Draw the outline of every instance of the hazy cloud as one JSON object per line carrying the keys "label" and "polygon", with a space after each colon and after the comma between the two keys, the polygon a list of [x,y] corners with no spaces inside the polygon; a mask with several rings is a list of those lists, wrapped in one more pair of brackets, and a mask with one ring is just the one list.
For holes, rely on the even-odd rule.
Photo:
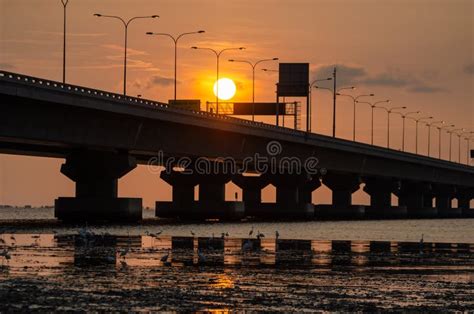
{"label": "hazy cloud", "polygon": [[446,91],[443,88],[435,87],[424,85],[416,85],[408,89],[410,92],[419,93],[435,93],[442,92]]}
{"label": "hazy cloud", "polygon": [[361,81],[363,83],[367,85],[378,86],[404,87],[413,83],[416,81],[415,79],[398,74],[390,73],[382,73],[375,76],[367,78]]}
{"label": "hazy cloud", "polygon": [[0,62],[0,69],[7,71],[10,71],[15,69],[16,67],[13,65],[8,63],[4,63]]}
{"label": "hazy cloud", "polygon": [[474,75],[474,63],[470,63],[472,64],[469,64],[464,67],[464,71],[465,73],[470,75]]}
{"label": "hazy cloud", "polygon": [[152,88],[156,86],[169,86],[174,85],[174,78],[170,78],[158,75],[154,75],[144,81],[140,80],[141,79],[136,80],[133,84],[136,88],[143,89],[148,89]]}
{"label": "hazy cloud", "polygon": [[[311,71],[311,76],[312,80],[317,79],[321,79],[328,78],[333,76],[334,67],[338,68],[337,69],[337,79],[338,85],[354,85],[354,81],[355,82],[367,75],[366,70],[362,67],[354,65],[337,64],[325,65],[317,67],[315,70]],[[323,81],[321,85],[325,85]]]}

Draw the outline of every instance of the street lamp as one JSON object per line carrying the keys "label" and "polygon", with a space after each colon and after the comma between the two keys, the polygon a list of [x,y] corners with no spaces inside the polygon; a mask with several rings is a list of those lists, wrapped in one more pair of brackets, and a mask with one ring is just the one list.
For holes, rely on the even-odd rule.
{"label": "street lamp", "polygon": [[410,119],[415,121],[416,123],[416,127],[415,144],[415,152],[417,155],[418,151],[418,128],[419,122],[423,122],[423,120],[429,120],[434,118],[431,116],[429,117],[423,117],[416,119],[417,118],[407,117]]}
{"label": "street lamp", "polygon": [[269,72],[277,72],[278,74],[279,70],[270,69],[264,68],[263,68],[262,71]]}
{"label": "street lamp", "polygon": [[470,141],[474,138],[470,137],[466,137],[465,140],[466,138],[467,150],[466,165],[470,165],[470,160],[469,162],[470,156]]}
{"label": "street lamp", "polygon": [[439,132],[439,152],[438,156],[440,160],[441,158],[441,134],[442,130],[450,127],[454,127],[455,126],[453,123],[452,125],[440,127],[437,127],[437,128]]}
{"label": "street lamp", "polygon": [[70,0],[61,0],[61,2],[63,6],[63,83],[65,83],[66,77],[66,21],[67,5],[69,1]]}
{"label": "street lamp", "polygon": [[392,111],[394,110],[406,109],[406,107],[405,106],[401,107],[396,107],[388,108],[381,106],[378,107],[374,107],[377,108],[384,109],[387,113],[387,148],[390,148],[390,113],[396,113]]}
{"label": "street lamp", "polygon": [[182,33],[180,34],[176,37],[170,34],[166,33],[160,33],[148,32],[145,34],[150,35],[163,36],[167,36],[173,40],[174,44],[174,99],[176,102],[177,96],[177,48],[178,40],[182,37],[186,35],[197,34],[205,33],[205,31],[203,30],[198,30],[200,31]]}
{"label": "street lamp", "polygon": [[336,69],[334,69],[333,76],[332,80],[334,81],[334,86],[331,90],[331,88],[322,87],[318,86],[314,86],[314,88],[319,89],[331,91],[333,95],[334,99],[333,104],[333,128],[332,133],[333,137],[335,137],[336,131],[336,95],[341,92],[339,91],[346,90],[353,90],[356,88],[353,86],[347,87],[343,87],[336,90],[335,91],[336,86],[335,81],[335,77]]}
{"label": "street lamp", "polygon": [[343,94],[337,93],[337,95],[342,96],[350,97],[353,101],[353,141],[357,140],[356,139],[356,103],[357,103],[359,98],[361,97],[365,97],[374,96],[374,94],[373,93],[369,94],[365,94],[354,97],[354,96],[347,94]]}
{"label": "street lamp", "polygon": [[99,17],[112,18],[120,20],[123,23],[125,35],[124,44],[124,79],[123,90],[123,94],[126,95],[126,84],[127,62],[127,47],[128,27],[129,25],[133,20],[147,18],[156,18],[160,17],[158,15],[144,16],[139,16],[131,18],[127,21],[126,21],[122,18],[118,16],[103,15],[103,14],[96,13],[94,16]]}
{"label": "street lamp", "polygon": [[267,59],[263,59],[259,60],[252,64],[251,62],[244,60],[238,60],[230,59],[227,61],[232,62],[237,62],[249,64],[252,68],[252,121],[254,121],[255,111],[255,72],[256,66],[260,63],[270,61],[275,61],[280,59],[276,57],[275,58]]}
{"label": "street lamp", "polygon": [[219,62],[220,56],[224,51],[233,50],[244,50],[245,48],[246,47],[226,48],[225,48],[219,51],[214,50],[216,49],[209,48],[205,48],[193,46],[191,49],[195,49],[206,50],[213,52],[216,56],[217,71],[216,72],[216,111],[217,115],[219,113],[218,109],[219,99],[218,94],[219,96],[219,82],[218,84],[219,78]]}
{"label": "street lamp", "polygon": [[363,102],[357,101],[357,103],[362,103],[370,105],[371,109],[371,145],[373,145],[374,139],[374,108],[380,108],[376,106],[377,104],[387,102],[385,103],[390,103],[390,100],[382,100],[384,101],[379,101],[372,104],[373,103],[367,102]]}
{"label": "street lamp", "polygon": [[427,123],[426,126],[428,126],[428,149],[427,153],[428,157],[430,157],[430,153],[431,131],[431,126],[438,124],[443,124],[446,122],[441,120],[439,121],[435,121],[431,123]]}
{"label": "street lamp", "polygon": [[405,151],[405,119],[410,115],[415,114],[419,114],[420,112],[421,111],[418,111],[414,112],[409,112],[405,114],[398,112],[393,112],[399,114],[402,118],[403,123],[402,124],[402,151]]}
{"label": "street lamp", "polygon": [[452,161],[452,137],[453,133],[458,134],[455,132],[461,131],[461,132],[465,130],[464,128],[460,128],[458,129],[449,130],[446,132],[450,135],[449,150],[449,161]]}
{"label": "street lamp", "polygon": [[309,101],[307,111],[307,131],[310,132],[311,132],[311,121],[312,103],[312,89],[315,84],[319,82],[332,80],[332,78],[330,76],[329,78],[321,79],[316,79],[311,82],[309,88],[309,93],[308,98],[309,96]]}
{"label": "street lamp", "polygon": [[[470,134],[474,134],[474,131],[469,131],[471,132],[464,132],[456,134],[458,135],[459,142],[458,140],[458,163],[461,163],[461,157],[460,159],[461,153],[461,137],[464,135]],[[469,151],[468,149],[467,156],[469,156]],[[468,162],[468,159],[467,160]]]}

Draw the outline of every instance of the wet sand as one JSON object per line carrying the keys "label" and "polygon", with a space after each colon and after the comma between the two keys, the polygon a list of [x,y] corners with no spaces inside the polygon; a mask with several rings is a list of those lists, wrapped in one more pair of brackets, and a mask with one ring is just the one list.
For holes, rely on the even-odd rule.
{"label": "wet sand", "polygon": [[313,311],[320,310],[343,311],[379,311],[383,310],[424,311],[474,311],[474,244],[462,243],[363,241],[298,240],[266,238],[261,239],[206,237],[181,237],[162,235],[129,235],[92,234],[90,229],[81,229],[81,234],[59,233],[4,233],[0,235],[0,251],[7,247],[11,256],[10,260],[0,259],[0,311],[49,311],[53,310],[92,311],[148,311],[152,310],[185,311]]}

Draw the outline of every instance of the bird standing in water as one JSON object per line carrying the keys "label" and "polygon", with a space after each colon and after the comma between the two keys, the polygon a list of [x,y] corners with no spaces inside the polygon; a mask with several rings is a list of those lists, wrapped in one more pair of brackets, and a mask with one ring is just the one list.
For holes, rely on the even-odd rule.
{"label": "bird standing in water", "polygon": [[278,231],[279,230],[275,231],[275,236],[277,240],[279,237],[279,232]]}
{"label": "bird standing in water", "polygon": [[169,257],[170,252],[168,250],[168,253],[166,255],[162,256],[160,260],[161,260],[161,262],[165,263],[167,261]]}
{"label": "bird standing in water", "polygon": [[254,229],[253,225],[251,229],[249,232],[249,237],[252,236]]}

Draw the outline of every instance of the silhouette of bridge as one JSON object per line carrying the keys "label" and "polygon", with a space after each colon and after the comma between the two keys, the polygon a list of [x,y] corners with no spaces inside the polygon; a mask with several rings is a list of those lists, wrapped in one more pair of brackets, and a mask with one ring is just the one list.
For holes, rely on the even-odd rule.
{"label": "silhouette of bridge", "polygon": [[[173,187],[172,202],[157,202],[156,215],[163,217],[238,219],[247,216],[282,218],[325,218],[372,217],[376,218],[413,217],[472,217],[474,212],[469,205],[474,196],[474,168],[470,166],[321,135],[206,112],[185,110],[162,103],[8,72],[0,71],[0,153],[66,158],[60,171],[76,183],[76,197],[59,197],[55,203],[55,216],[63,221],[96,220],[141,220],[142,203],[140,198],[119,198],[117,194],[118,180],[140,164],[148,164],[153,157],[161,165],[168,164],[168,171],[161,172],[161,177]],[[277,164],[278,172],[249,176],[220,170],[207,173],[186,174],[172,167],[181,165],[176,160],[184,157],[191,161],[186,168],[197,169],[196,160],[203,157],[212,164],[222,163],[221,157],[230,157],[240,167],[254,154],[267,158],[268,167],[272,158],[279,161],[286,158],[292,162]],[[327,205],[312,205],[311,193],[323,183],[332,191],[332,203]],[[225,202],[225,184],[232,181],[242,189],[243,202]],[[359,189],[361,183],[365,183],[364,189],[370,196],[370,206],[365,207],[352,204],[351,195]],[[290,170],[293,160],[302,161],[317,157],[317,174],[305,167],[296,172]],[[261,202],[261,190],[270,183],[276,187],[276,203],[269,204]],[[267,149],[270,142],[280,144],[278,154]],[[259,173],[256,163],[248,163],[248,172]],[[400,198],[398,206],[391,206],[392,192]],[[193,189],[199,185],[199,198],[195,201]],[[457,208],[452,208],[451,201],[456,198],[458,202]],[[158,153],[163,154],[162,159],[156,159]]]}

